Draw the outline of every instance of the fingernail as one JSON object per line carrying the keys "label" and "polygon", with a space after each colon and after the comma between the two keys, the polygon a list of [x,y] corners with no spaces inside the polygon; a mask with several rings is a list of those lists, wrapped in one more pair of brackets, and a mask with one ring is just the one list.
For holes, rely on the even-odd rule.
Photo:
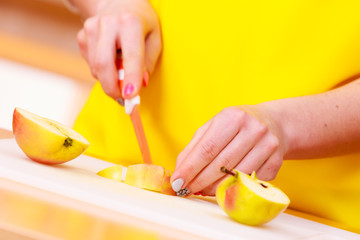
{"label": "fingernail", "polygon": [[149,80],[149,74],[146,70],[146,72],[144,72],[143,79],[143,86],[146,87],[147,87]]}
{"label": "fingernail", "polygon": [[190,194],[190,191],[188,189],[184,188],[176,192],[177,196],[181,196],[180,197]]}
{"label": "fingernail", "polygon": [[131,95],[134,90],[134,86],[131,84],[127,84],[124,91],[124,96],[127,96]]}
{"label": "fingernail", "polygon": [[172,189],[176,192],[180,191],[180,190],[184,183],[184,180],[182,178],[178,178],[180,179],[177,179],[173,182],[172,182],[171,186],[172,184]]}

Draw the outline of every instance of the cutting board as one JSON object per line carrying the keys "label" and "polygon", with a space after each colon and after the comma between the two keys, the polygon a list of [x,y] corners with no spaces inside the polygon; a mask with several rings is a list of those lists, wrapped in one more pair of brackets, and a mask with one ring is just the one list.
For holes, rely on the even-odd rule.
{"label": "cutting board", "polygon": [[[17,145],[14,139],[2,139],[0,143],[0,177],[63,196],[115,212],[135,217],[158,224],[166,228],[174,229],[207,239],[243,239],[292,240],[308,239],[316,240],[325,239],[329,240],[342,239],[360,239],[359,235],[298,217],[283,213],[274,220],[260,227],[253,227],[240,224],[230,219],[216,203],[213,198],[203,198],[195,197],[183,198],[161,194],[136,188],[125,184],[100,177],[95,173],[114,164],[83,155],[67,163],[57,166],[47,166],[32,161],[27,158]],[[181,239],[178,235],[175,239]]]}

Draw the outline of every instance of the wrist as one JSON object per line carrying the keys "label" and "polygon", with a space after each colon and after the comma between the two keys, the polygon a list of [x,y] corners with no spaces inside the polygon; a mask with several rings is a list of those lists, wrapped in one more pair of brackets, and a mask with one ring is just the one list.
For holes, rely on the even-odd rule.
{"label": "wrist", "polygon": [[288,112],[284,108],[285,106],[283,105],[281,100],[273,100],[275,101],[270,101],[257,104],[257,108],[262,112],[264,118],[267,119],[267,124],[272,132],[278,137],[282,150],[284,159],[287,159],[289,155],[292,151],[293,146],[296,145],[296,138],[293,138],[294,134],[294,130],[291,126],[290,120],[288,116]]}
{"label": "wrist", "polygon": [[86,1],[80,0],[63,0],[63,1],[70,11],[77,13],[83,17],[85,19],[95,15],[99,12],[108,4],[108,0],[90,0]]}

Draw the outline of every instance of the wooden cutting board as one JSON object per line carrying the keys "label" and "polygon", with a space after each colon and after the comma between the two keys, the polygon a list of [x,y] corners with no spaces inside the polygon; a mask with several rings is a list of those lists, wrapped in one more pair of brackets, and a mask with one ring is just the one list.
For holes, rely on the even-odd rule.
{"label": "wooden cutting board", "polygon": [[[309,239],[316,240],[325,239],[329,240],[342,239],[360,239],[359,235],[332,227],[283,213],[271,222],[260,227],[251,227],[234,222],[225,214],[212,198],[201,198],[197,197],[183,198],[161,194],[140,189],[97,176],[96,172],[114,164],[83,155],[67,163],[57,166],[50,166],[39,164],[28,159],[17,145],[14,139],[1,139],[0,144],[0,178],[6,179],[23,184],[55,194],[64,196],[68,198],[115,212],[152,222],[169,229],[173,229],[206,239],[243,239],[292,240]],[[175,235],[173,239],[182,239]]]}

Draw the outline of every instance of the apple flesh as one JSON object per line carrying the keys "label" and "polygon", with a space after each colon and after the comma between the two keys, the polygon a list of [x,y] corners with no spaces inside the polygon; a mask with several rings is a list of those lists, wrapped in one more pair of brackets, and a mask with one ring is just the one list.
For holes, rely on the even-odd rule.
{"label": "apple flesh", "polygon": [[[175,195],[175,193],[172,189],[170,182],[170,178],[172,174],[172,171],[167,170],[160,166],[151,164],[134,164],[136,165],[131,165],[126,168],[120,165],[111,166],[98,172],[97,174],[103,177],[118,181],[121,181],[129,185],[140,188],[170,195]],[[125,174],[122,173],[125,172]]]}
{"label": "apple flesh", "polygon": [[37,162],[45,164],[60,164],[71,160],[77,157],[85,151],[90,144],[84,137],[71,128],[50,119],[44,118],[20,108],[15,108],[13,115],[13,133],[17,143],[24,153],[31,159]]}
{"label": "apple flesh", "polygon": [[250,176],[235,169],[233,175],[228,177],[221,182],[218,187],[216,192],[216,196],[218,204],[225,212],[228,215],[233,219],[238,222],[249,225],[259,225],[267,223],[273,219],[286,209],[290,202],[289,198],[278,188],[269,183],[256,178],[255,172]]}
{"label": "apple flesh", "polygon": [[109,167],[102,170],[97,173],[97,175],[110,179],[121,182],[123,181],[123,169],[124,167],[120,165],[115,165],[110,167]]}
{"label": "apple flesh", "polygon": [[137,164],[128,166],[126,175],[124,183],[141,188],[149,190],[163,193],[173,195],[176,193],[171,189],[170,179],[172,172],[163,168],[163,167],[151,164]]}

